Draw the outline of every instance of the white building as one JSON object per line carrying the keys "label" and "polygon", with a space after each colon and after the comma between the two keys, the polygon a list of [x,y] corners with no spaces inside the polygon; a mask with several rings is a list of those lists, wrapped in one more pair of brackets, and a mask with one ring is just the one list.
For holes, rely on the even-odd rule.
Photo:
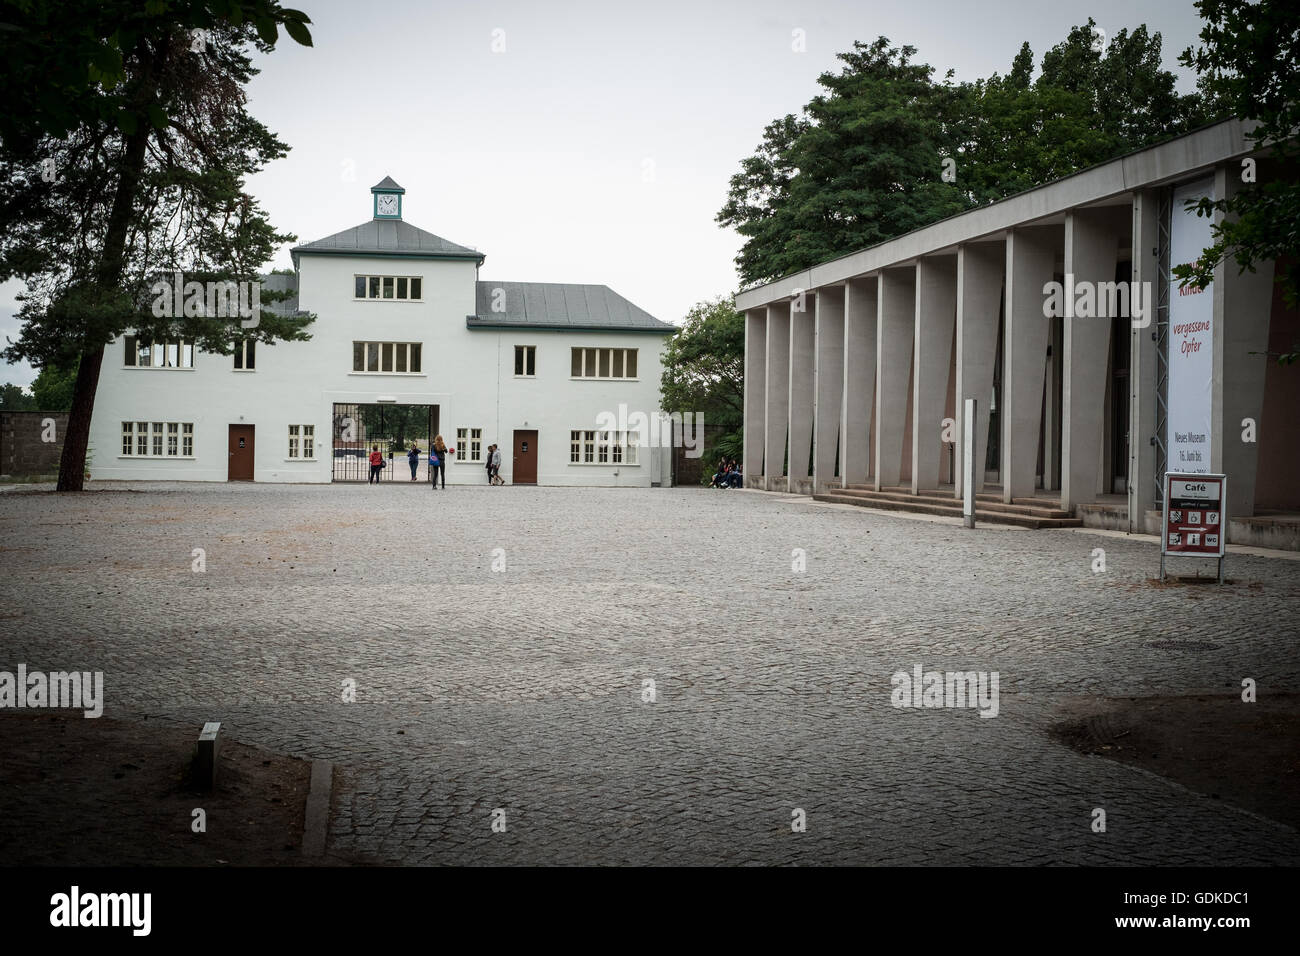
{"label": "white building", "polygon": [[[484,255],[414,227],[401,219],[404,190],[388,177],[372,188],[374,217],[358,226],[292,249],[296,274],[267,276],[264,286],[298,293],[278,307],[315,313],[310,341],[239,348],[233,357],[200,352],[186,343],[143,343],[125,335],[106,349],[92,423],[93,475],[99,479],[306,482],[365,479],[364,457],[376,443],[390,462],[385,479],[409,480],[406,453],[409,438],[441,433],[455,451],[447,470],[447,483],[485,484],[487,447],[499,444],[505,481],[521,484],[650,486],[669,483],[670,453],[641,422],[658,420],[662,346],[675,330],[603,285],[479,281]],[[602,413],[631,424],[622,430],[598,431]]]}

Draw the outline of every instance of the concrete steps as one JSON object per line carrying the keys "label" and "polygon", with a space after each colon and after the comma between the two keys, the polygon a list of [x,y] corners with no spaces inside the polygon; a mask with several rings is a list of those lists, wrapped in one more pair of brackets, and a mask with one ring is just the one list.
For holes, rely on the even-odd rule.
{"label": "concrete steps", "polygon": [[[852,485],[846,488],[814,495],[814,500],[890,510],[961,518],[963,505],[949,493],[939,490],[923,491],[916,494],[900,488],[885,488],[878,491],[864,485]],[[978,493],[976,497],[976,522],[1010,525],[1033,529],[1082,527],[1082,520],[1053,505],[1053,498],[1016,498],[1010,504],[1002,502],[1000,496],[992,493]]]}

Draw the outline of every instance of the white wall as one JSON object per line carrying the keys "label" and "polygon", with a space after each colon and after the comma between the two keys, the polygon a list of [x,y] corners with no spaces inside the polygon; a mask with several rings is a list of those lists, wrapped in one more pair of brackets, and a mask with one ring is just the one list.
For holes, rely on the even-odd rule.
{"label": "white wall", "polygon": [[[228,424],[255,425],[255,481],[328,482],[331,476],[331,433],[333,403],[373,403],[382,395],[402,404],[439,404],[441,433],[454,445],[457,427],[483,428],[483,447],[494,442],[502,446],[503,476],[510,481],[513,429],[537,429],[539,484],[650,486],[666,479],[668,449],[640,447],[637,465],[570,465],[570,428],[595,428],[599,412],[618,413],[621,402],[632,412],[655,413],[658,409],[663,335],[639,333],[468,330],[465,318],[474,312],[476,268],[472,261],[304,255],[300,256],[299,307],[316,314],[309,342],[258,345],[254,372],[234,371],[232,356],[198,353],[192,369],[146,369],[125,366],[122,338],[106,348],[91,431],[94,479],[226,481]],[[193,459],[138,458],[121,456],[121,423],[128,420],[194,422],[195,444]],[[407,375],[352,373],[353,341],[422,342],[422,372]],[[638,380],[576,381],[570,377],[570,347],[638,348]],[[354,276],[358,274],[417,275],[423,278],[422,302],[354,300]],[[288,424],[315,424],[316,461],[288,461]],[[448,467],[447,483],[484,484],[484,466],[456,457]],[[536,379],[514,377],[514,345],[536,345]]]}

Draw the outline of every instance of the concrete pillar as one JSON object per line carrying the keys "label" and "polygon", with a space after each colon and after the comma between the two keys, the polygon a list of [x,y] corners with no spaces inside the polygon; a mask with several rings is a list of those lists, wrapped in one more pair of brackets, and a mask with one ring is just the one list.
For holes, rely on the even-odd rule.
{"label": "concrete pillar", "polygon": [[908,402],[908,393],[915,328],[915,268],[883,270],[879,279],[877,303],[876,433],[874,437],[875,488],[894,486],[900,483]]}
{"label": "concrete pillar", "polygon": [[[764,429],[766,394],[766,334],[767,312],[766,307],[747,311],[744,366],[744,439],[742,467],[746,483],[756,482],[763,470]],[[706,468],[714,463],[706,462]]]}
{"label": "concrete pillar", "polygon": [[1143,533],[1145,512],[1154,509],[1159,485],[1163,476],[1156,473],[1157,449],[1152,439],[1156,434],[1156,399],[1158,355],[1156,305],[1156,297],[1159,286],[1159,212],[1160,190],[1150,189],[1135,193],[1132,208],[1132,280],[1142,291],[1142,307],[1147,311],[1141,316],[1135,315],[1130,327],[1129,414],[1129,460],[1127,470],[1128,532]]}
{"label": "concrete pillar", "polygon": [[911,487],[914,494],[921,490],[937,489],[940,478],[939,468],[943,434],[942,423],[947,402],[956,306],[956,256],[923,257],[917,261],[915,274],[914,325],[913,409]]}
{"label": "concrete pillar", "polygon": [[788,426],[789,382],[790,302],[784,301],[767,305],[767,323],[765,377],[766,409],[764,439],[764,487],[770,491],[787,491],[788,484],[784,476],[784,464]]}
{"label": "concrete pillar", "polygon": [[789,491],[804,493],[808,478],[815,395],[814,367],[815,349],[815,295],[809,293],[792,301],[790,313],[789,380],[789,448],[788,459]]}
{"label": "concrete pillar", "polygon": [[1011,502],[1014,497],[1030,497],[1034,493],[1041,420],[1046,352],[1049,336],[1049,325],[1043,313],[1044,286],[1053,279],[1053,269],[1059,229],[1054,227],[1027,227],[1009,231],[1006,243],[1006,328],[1004,338],[1002,401],[1000,412],[1002,423],[1002,481],[1004,502]]}
{"label": "concrete pillar", "polygon": [[815,301],[815,326],[816,334],[814,449],[813,491],[818,494],[843,484],[834,477],[837,455],[842,458],[842,435],[844,351],[845,334],[844,325],[845,289],[841,286],[819,289]]}
{"label": "concrete pillar", "polygon": [[[1111,332],[1114,316],[1110,314],[1111,296],[1096,295],[1094,315],[1078,316],[1069,302],[1065,302],[1062,399],[1061,458],[1061,508],[1071,512],[1076,504],[1095,501],[1103,477],[1102,454],[1105,432],[1106,391]],[[1101,283],[1114,284],[1121,229],[1127,227],[1127,210],[1120,210],[1122,218],[1107,210],[1078,209],[1067,212],[1065,228],[1065,296],[1089,282],[1095,291]]]}
{"label": "concrete pillar", "polygon": [[865,483],[869,473],[870,451],[870,421],[875,398],[877,341],[877,279],[865,279],[846,282],[844,293],[844,404],[842,416],[843,427],[841,435],[841,473],[844,485]]}
{"label": "concrete pillar", "polygon": [[[1252,419],[1257,430],[1262,417],[1267,363],[1274,360],[1267,356],[1274,270],[1273,263],[1260,264],[1255,272],[1239,273],[1239,268],[1231,258],[1215,267],[1213,290],[1214,372],[1211,423],[1211,468],[1227,475],[1226,515],[1236,517],[1253,516],[1255,509],[1255,490],[1258,467],[1258,442],[1243,442],[1244,419]],[[1242,186],[1240,178],[1241,166],[1228,165],[1215,170],[1215,197],[1231,198]],[[1216,214],[1216,222],[1222,221],[1222,214]]]}
{"label": "concrete pillar", "polygon": [[[956,388],[958,427],[957,462],[963,461],[964,425],[961,420],[966,399],[973,398],[977,401],[974,450],[976,493],[983,489],[992,390],[1001,317],[1000,307],[1006,255],[1003,242],[965,244],[958,249],[956,311]],[[955,494],[959,499],[963,493],[963,471],[958,467]]]}

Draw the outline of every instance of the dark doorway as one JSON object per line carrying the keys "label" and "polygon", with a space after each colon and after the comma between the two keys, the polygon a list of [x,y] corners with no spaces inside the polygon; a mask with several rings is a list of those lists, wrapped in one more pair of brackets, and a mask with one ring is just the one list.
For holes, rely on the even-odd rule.
{"label": "dark doorway", "polygon": [[254,448],[255,426],[230,424],[229,429],[228,481],[254,481]]}
{"label": "dark doorway", "polygon": [[[1126,493],[1130,449],[1129,442],[1129,372],[1131,348],[1131,316],[1116,316],[1113,321],[1110,355],[1112,411],[1110,432],[1111,436],[1111,464],[1109,480],[1105,488],[1106,493]],[[1117,281],[1126,283],[1130,281],[1132,272],[1132,262],[1120,262],[1117,269]]]}
{"label": "dark doorway", "polygon": [[410,479],[410,473],[406,453],[414,442],[420,449],[417,480],[427,479],[427,456],[429,445],[439,428],[440,407],[436,405],[358,404],[336,403],[333,407],[332,434],[332,481],[369,481],[369,455],[377,445],[387,466],[381,471],[381,480]]}
{"label": "dark doorway", "polygon": [[514,430],[513,470],[513,484],[537,484],[537,438],[538,432],[534,430]]}

